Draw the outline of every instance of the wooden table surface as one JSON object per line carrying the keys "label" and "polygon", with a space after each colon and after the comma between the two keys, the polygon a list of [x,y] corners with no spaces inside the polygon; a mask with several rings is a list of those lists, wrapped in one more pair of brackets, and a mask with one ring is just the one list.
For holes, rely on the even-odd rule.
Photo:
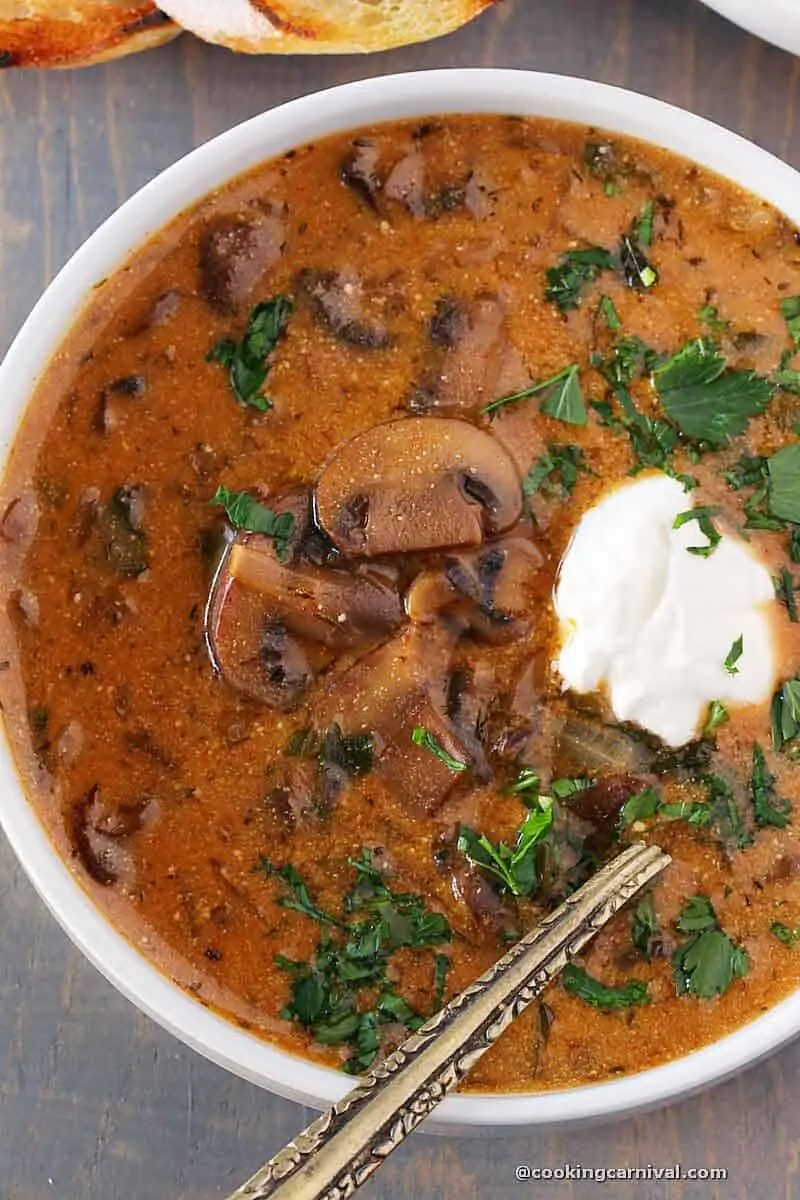
{"label": "wooden table surface", "polygon": [[[0,350],[5,348],[39,294],[71,252],[121,201],[180,155],[229,126],[291,97],[365,75],[453,65],[501,65],[586,76],[650,93],[721,122],[800,167],[800,66],[793,58],[750,37],[691,0],[510,0],[449,39],[369,58],[241,59],[186,37],[158,51],[78,73],[6,72],[0,76]],[[222,1196],[310,1119],[310,1112],[231,1077],[191,1052],[136,1011],[82,959],[40,904],[4,842],[0,844],[0,1200],[173,1200]],[[800,1195],[800,1041],[729,1083],[657,1113],[584,1131],[473,1138],[414,1136],[362,1192],[366,1200],[435,1197],[482,1200],[513,1196],[710,1198],[772,1200]],[[518,1163],[556,1168],[567,1162],[598,1166],[666,1166],[679,1159],[687,1167],[724,1166],[728,1183],[518,1183],[514,1171]]]}

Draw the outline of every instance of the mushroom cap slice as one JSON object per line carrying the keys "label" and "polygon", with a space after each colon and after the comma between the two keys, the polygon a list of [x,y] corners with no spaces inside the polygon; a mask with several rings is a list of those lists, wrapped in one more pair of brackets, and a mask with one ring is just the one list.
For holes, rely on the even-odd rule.
{"label": "mushroom cap slice", "polygon": [[343,444],[322,471],[316,490],[317,511],[320,523],[344,555],[372,556],[481,545],[482,540],[511,527],[520,517],[522,500],[519,476],[507,452],[489,434],[462,420],[430,417],[408,417],[376,425]]}
{"label": "mushroom cap slice", "polygon": [[536,610],[541,607],[547,582],[541,575],[543,557],[534,543],[513,535],[472,553],[445,556],[437,567],[421,572],[412,583],[405,597],[406,612],[412,621],[419,624],[429,624],[446,615],[467,626],[474,635],[493,643],[500,643],[524,636],[530,630]]}
{"label": "mushroom cap slice", "polygon": [[357,647],[367,649],[392,632],[403,620],[402,602],[391,581],[374,571],[321,567],[302,560],[284,564],[278,561],[272,540],[264,535],[240,533],[228,544],[211,585],[206,611],[205,632],[210,657],[215,670],[235,689],[274,708],[289,710],[299,703],[317,675],[341,651]]}
{"label": "mushroom cap slice", "polygon": [[273,613],[280,616],[287,628],[297,635],[334,647],[344,648],[365,637],[391,633],[403,620],[403,609],[397,590],[384,578],[369,572],[316,567],[311,565],[284,565],[277,560],[271,540],[261,535],[245,535],[237,538],[231,548],[228,564],[230,575],[244,587],[260,595]]}

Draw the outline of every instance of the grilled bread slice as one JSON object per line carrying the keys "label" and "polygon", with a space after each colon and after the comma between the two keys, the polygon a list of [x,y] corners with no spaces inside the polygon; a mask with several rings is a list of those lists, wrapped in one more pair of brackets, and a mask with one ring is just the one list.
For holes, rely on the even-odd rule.
{"label": "grilled bread slice", "polygon": [[246,53],[353,53],[374,51],[431,39],[456,29],[498,0],[223,0],[161,0],[163,9],[182,25],[204,39]]}
{"label": "grilled bread slice", "polygon": [[0,67],[22,66],[69,67],[89,65],[158,45],[177,35],[181,30],[150,0],[10,0],[0,0]]}

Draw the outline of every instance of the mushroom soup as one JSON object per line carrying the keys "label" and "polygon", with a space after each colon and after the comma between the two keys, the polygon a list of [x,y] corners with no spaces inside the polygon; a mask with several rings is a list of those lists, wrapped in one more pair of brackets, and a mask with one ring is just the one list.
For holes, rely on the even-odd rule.
{"label": "mushroom soup", "polygon": [[355,1072],[367,1068],[631,838],[656,839],[674,858],[657,887],[614,921],[476,1067],[470,1086],[500,1090],[558,1088],[642,1069],[708,1043],[767,1009],[800,982],[800,854],[795,756],[800,748],[800,448],[800,253],[796,231],[770,207],[690,163],[649,146],[552,121],[451,117],[367,129],[296,150],[229,185],[173,222],[98,289],[39,386],[2,487],[3,705],[19,769],[49,833],[91,896],[133,943],[204,1004],[293,1052]]}

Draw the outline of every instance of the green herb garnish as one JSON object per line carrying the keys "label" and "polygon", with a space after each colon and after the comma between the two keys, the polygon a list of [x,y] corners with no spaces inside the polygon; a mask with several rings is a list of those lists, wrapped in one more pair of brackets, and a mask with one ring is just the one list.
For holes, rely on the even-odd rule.
{"label": "green herb garnish", "polygon": [[653,199],[649,199],[645,204],[640,212],[635,225],[635,233],[636,239],[641,246],[648,247],[652,244],[654,230],[655,208],[655,203]]}
{"label": "green herb garnish", "polygon": [[734,641],[724,661],[724,667],[727,673],[733,676],[739,673],[739,669],[737,664],[743,653],[743,635],[739,635]]}
{"label": "green herb garnish", "polygon": [[768,503],[771,514],[779,519],[800,525],[800,444],[795,443],[787,446],[767,458],[766,463],[768,475]]}
{"label": "green herb garnish", "polygon": [[424,726],[416,726],[412,732],[412,741],[414,745],[425,748],[447,766],[449,770],[459,773],[467,770],[470,764],[456,758],[448,752],[432,734]]}
{"label": "green herb garnish", "polygon": [[615,987],[604,985],[575,964],[569,963],[563,970],[561,978],[564,989],[571,994],[576,996],[592,1007],[607,1011],[624,1008],[639,1004],[646,1004],[650,1002],[647,984],[638,980],[629,980],[625,984]]}
{"label": "green herb garnish", "polygon": [[[298,961],[276,954],[275,964],[290,977],[290,1000],[279,1015],[302,1025],[322,1045],[347,1045],[353,1052],[343,1069],[356,1074],[370,1067],[381,1046],[381,1026],[398,1023],[414,1031],[426,1018],[414,1010],[397,990],[387,971],[392,954],[405,947],[422,950],[439,946],[452,938],[446,918],[427,909],[419,896],[390,890],[382,873],[373,866],[368,851],[364,850],[358,859],[348,861],[355,872],[355,882],[345,898],[343,916],[337,919],[322,911],[311,898],[303,880],[291,866],[276,867],[264,858],[255,868],[285,884],[288,892],[277,900],[280,905],[302,913],[323,927],[319,942],[309,961]],[[449,959],[441,953],[434,956],[433,1012],[441,1008]]]}
{"label": "green herb garnish", "polygon": [[800,732],[800,678],[795,677],[784,682],[780,688],[773,696],[771,711],[771,727],[773,748],[780,751],[786,751],[787,746],[796,741]]}
{"label": "green herb garnish", "polygon": [[461,825],[457,843],[458,849],[476,866],[480,868],[500,885],[501,889],[509,892],[515,896],[526,896],[534,892],[541,882],[538,860],[538,849],[550,831],[553,823],[553,803],[551,798],[538,796],[532,802],[529,810],[517,833],[514,845],[510,847],[505,841],[495,845],[484,835],[480,835],[467,826]]}
{"label": "green herb garnish", "polygon": [[627,826],[637,821],[650,819],[656,815],[661,804],[660,797],[654,788],[648,786],[638,793],[628,798],[623,805],[620,811],[620,826]]}
{"label": "green herb garnish", "polygon": [[646,290],[654,286],[658,281],[658,274],[656,270],[646,257],[642,248],[633,236],[625,235],[621,238],[620,251],[620,263],[625,281],[628,286],[640,290]]}
{"label": "green herb garnish", "polygon": [[570,496],[581,473],[591,473],[585,463],[583,452],[578,446],[550,444],[545,451],[528,471],[522,481],[522,490],[526,498],[541,492],[546,496],[565,499]]}
{"label": "green herb garnish", "polygon": [[653,370],[653,382],[666,413],[683,434],[697,442],[720,446],[744,432],[751,418],[764,411],[773,392],[770,382],[751,371],[728,370],[725,359],[707,339],[694,339]]}
{"label": "green herb garnish", "polygon": [[555,303],[561,312],[577,309],[580,305],[583,291],[595,280],[601,271],[615,269],[615,259],[608,250],[596,246],[577,250],[571,250],[562,254],[556,266],[548,268],[546,273],[547,285],[544,298]]}
{"label": "green herb garnish", "polygon": [[631,925],[631,937],[634,947],[647,962],[653,958],[653,950],[659,939],[660,933],[656,916],[652,895],[647,893],[638,903],[632,914]]}
{"label": "green herb garnish", "polygon": [[293,310],[292,300],[283,295],[279,295],[252,308],[244,335],[240,341],[229,338],[222,339],[213,346],[206,356],[207,361],[212,361],[228,368],[230,386],[238,402],[263,412],[272,407],[272,401],[262,394],[261,390],[269,374],[270,366],[268,360],[280,337]]}
{"label": "green herb garnish", "polygon": [[800,349],[800,296],[783,297],[780,303],[780,310],[786,324],[788,333],[795,348]]}
{"label": "green herb garnish", "polygon": [[797,585],[789,569],[783,566],[778,576],[773,578],[776,595],[786,608],[791,623],[798,623],[798,612],[796,598]]}
{"label": "green herb garnish", "polygon": [[790,947],[796,944],[800,939],[800,927],[791,928],[779,921],[773,921],[770,926],[770,933],[785,945]]}
{"label": "green herb garnish", "polygon": [[755,823],[758,828],[771,827],[783,828],[789,823],[791,812],[791,805],[789,801],[775,796],[775,778],[767,768],[763,751],[758,743],[754,743],[752,755],[752,768],[750,780],[750,794]]}
{"label": "green herb garnish", "polygon": [[719,927],[715,911],[709,899],[701,894],[688,899],[676,923],[677,930],[690,936],[672,955],[673,977],[678,995],[690,994],[700,998],[712,998],[725,992],[734,979],[746,977],[749,969],[749,958],[745,950],[739,946]]}
{"label": "green herb garnish", "polygon": [[720,700],[712,700],[709,704],[707,712],[706,720],[703,727],[702,735],[704,738],[709,737],[712,733],[729,719],[729,713],[725,705]]}
{"label": "green herb garnish", "polygon": [[604,318],[607,328],[613,332],[618,332],[621,328],[621,321],[619,315],[612,299],[606,294],[602,294],[598,304],[598,313]]}
{"label": "green herb garnish", "polygon": [[709,304],[705,304],[698,310],[697,317],[700,322],[704,324],[713,332],[727,332],[730,328],[730,322],[719,317],[719,312],[716,306]]}
{"label": "green herb garnish", "polygon": [[721,540],[721,535],[713,523],[712,517],[718,514],[718,509],[710,506],[699,506],[680,513],[674,518],[673,529],[678,529],[689,522],[696,521],[700,531],[708,540],[706,545],[700,546],[686,546],[687,552],[700,557],[708,557],[714,552]]}
{"label": "green herb garnish", "polygon": [[519,392],[494,400],[481,409],[481,414],[488,414],[505,405],[529,398],[540,393],[544,393],[540,405],[540,411],[570,424],[585,425],[587,418],[577,364],[572,364],[554,375]]}
{"label": "green herb garnish", "polygon": [[286,561],[289,555],[289,543],[294,533],[295,519],[292,513],[277,514],[245,491],[232,491],[220,485],[210,501],[211,505],[223,507],[232,525],[237,529],[263,534],[272,539],[278,559],[282,562]]}

